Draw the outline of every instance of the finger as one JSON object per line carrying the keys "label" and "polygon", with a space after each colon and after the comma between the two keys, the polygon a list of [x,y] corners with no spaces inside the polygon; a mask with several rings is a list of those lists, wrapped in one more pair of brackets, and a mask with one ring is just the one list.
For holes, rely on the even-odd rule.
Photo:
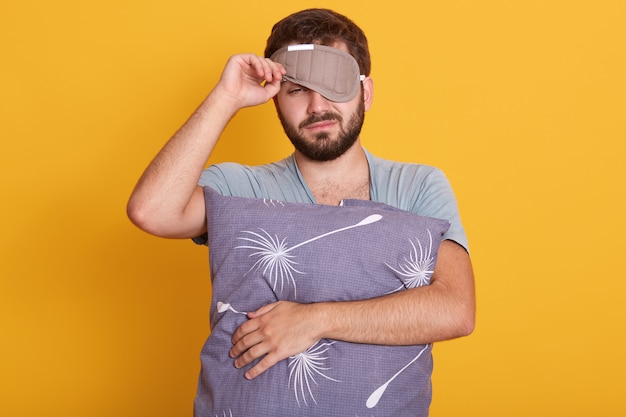
{"label": "finger", "polygon": [[258,60],[258,65],[256,68],[258,72],[262,70],[264,79],[268,82],[272,82],[274,80],[281,80],[285,72],[286,72],[283,66],[268,59],[269,58],[256,57]]}
{"label": "finger", "polygon": [[233,345],[229,351],[230,358],[237,358],[241,356],[246,354],[249,350],[262,343],[264,339],[260,332],[254,332],[240,339],[237,343]]}
{"label": "finger", "polygon": [[257,78],[264,81],[271,82],[274,78],[275,66],[272,66],[268,61],[261,57],[256,55],[252,55],[248,57],[248,65],[251,66],[255,76]]}
{"label": "finger", "polygon": [[268,100],[273,97],[274,97],[279,93],[281,88],[281,84],[280,80],[274,80],[271,82],[267,82],[264,86],[264,87],[267,92]]}
{"label": "finger", "polygon": [[238,369],[246,366],[250,364],[256,360],[266,355],[269,351],[269,344],[265,343],[259,343],[246,350],[234,361],[234,366]]}
{"label": "finger", "polygon": [[258,317],[267,313],[275,308],[278,303],[279,302],[274,302],[276,303],[271,303],[263,306],[256,310],[257,311],[249,312],[248,314],[248,318],[252,319]]}
{"label": "finger", "polygon": [[255,68],[257,72],[258,75],[262,78],[267,81],[271,81],[272,75],[272,70],[266,61],[260,57],[256,56],[255,59]]}
{"label": "finger", "polygon": [[278,362],[278,357],[270,354],[267,354],[252,368],[245,373],[245,378],[249,380],[253,379],[257,377],[273,366]]}
{"label": "finger", "polygon": [[248,320],[241,325],[239,327],[234,333],[231,339],[232,344],[235,345],[241,341],[244,337],[256,331],[259,327],[257,321]]}
{"label": "finger", "polygon": [[265,59],[265,60],[271,70],[271,81],[270,79],[266,80],[269,82],[275,80],[281,81],[283,77],[286,73],[286,70],[282,64],[272,61],[268,58]]}
{"label": "finger", "polygon": [[283,76],[286,72],[282,64],[276,63],[268,59],[257,56],[251,56],[249,61],[249,65],[253,67],[257,77],[269,83],[282,80]]}

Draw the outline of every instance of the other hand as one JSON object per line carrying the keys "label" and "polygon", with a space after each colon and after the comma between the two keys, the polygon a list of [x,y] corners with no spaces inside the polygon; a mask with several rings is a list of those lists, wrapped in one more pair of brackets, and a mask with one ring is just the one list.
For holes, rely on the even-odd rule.
{"label": "other hand", "polygon": [[245,374],[246,378],[253,379],[280,361],[296,354],[303,352],[319,340],[320,330],[320,320],[315,318],[316,304],[301,304],[284,301],[280,301],[262,307],[256,311],[248,314],[249,320],[240,326],[232,336],[233,346],[230,351],[230,356],[235,359],[235,367],[240,368],[246,366],[257,359],[262,358],[256,365]]}

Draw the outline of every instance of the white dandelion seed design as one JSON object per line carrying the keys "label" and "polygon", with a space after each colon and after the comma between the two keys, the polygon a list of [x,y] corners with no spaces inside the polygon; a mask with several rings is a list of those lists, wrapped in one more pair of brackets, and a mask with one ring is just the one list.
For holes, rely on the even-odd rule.
{"label": "white dandelion seed design", "polygon": [[360,221],[359,223],[334,230],[312,238],[291,247],[287,247],[286,238],[280,239],[277,235],[272,236],[265,230],[259,227],[260,233],[249,231],[242,231],[250,237],[238,237],[250,244],[235,247],[235,249],[250,249],[254,251],[249,256],[258,258],[248,272],[261,269],[264,276],[267,275],[275,292],[280,283],[279,292],[282,292],[285,285],[291,285],[296,289],[296,283],[294,278],[294,274],[305,274],[294,267],[299,264],[292,259],[296,256],[289,253],[297,248],[327,236],[357,227],[368,225],[376,222],[383,218],[381,214],[373,214]]}
{"label": "white dandelion seed design", "polygon": [[414,359],[413,359],[407,364],[397,372],[388,380],[382,385],[375,390],[368,398],[366,402],[366,408],[372,408],[376,406],[382,397],[390,383],[411,365],[420,358],[423,353],[427,350],[430,345],[429,344],[424,346]]}
{"label": "white dandelion seed design", "polygon": [[415,238],[417,246],[409,239],[412,248],[409,254],[409,258],[404,257],[404,263],[400,265],[397,269],[388,264],[385,264],[396,273],[404,284],[392,292],[413,288],[429,284],[433,272],[434,264],[434,258],[432,252],[432,245],[433,243],[431,231],[427,230],[429,237],[429,244],[427,248],[423,247],[419,239]]}
{"label": "white dandelion seed design", "polygon": [[269,199],[265,198],[264,200],[263,198],[263,202],[267,207],[271,206],[275,207],[276,206],[280,206],[284,207],[285,205],[284,203],[278,200]]}
{"label": "white dandelion seed design", "polygon": [[238,246],[234,249],[252,249],[256,251],[249,255],[259,258],[249,270],[248,273],[254,270],[262,269],[262,273],[268,276],[274,291],[276,291],[279,283],[280,285],[279,293],[283,290],[285,283],[295,286],[295,282],[293,274],[302,274],[304,273],[296,269],[297,262],[293,261],[294,255],[288,253],[289,249],[286,244],[286,239],[281,239],[276,236],[273,237],[263,229],[259,229],[263,234],[250,231],[242,231],[253,237],[239,237],[238,239],[249,241],[251,245]]}
{"label": "white dandelion seed design", "polygon": [[217,415],[214,417],[233,417],[232,411],[229,409],[227,415],[226,411],[224,411],[222,416]]}
{"label": "white dandelion seed design", "polygon": [[290,357],[288,367],[290,368],[289,381],[289,385],[293,385],[294,395],[299,406],[300,404],[300,398],[308,406],[307,393],[314,403],[318,404],[313,394],[312,384],[319,385],[314,376],[318,375],[328,380],[336,382],[341,382],[322,373],[332,368],[324,367],[324,361],[329,358],[323,356],[334,342],[321,343],[319,341],[304,352]]}
{"label": "white dandelion seed design", "polygon": [[217,301],[217,312],[220,313],[224,313],[228,311],[231,311],[237,314],[247,315],[247,312],[242,312],[235,309],[228,303],[225,303],[221,301]]}

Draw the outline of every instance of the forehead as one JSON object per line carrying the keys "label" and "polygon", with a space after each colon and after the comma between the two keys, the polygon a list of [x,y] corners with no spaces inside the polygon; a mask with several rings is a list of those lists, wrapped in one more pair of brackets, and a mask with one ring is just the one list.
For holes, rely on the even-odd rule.
{"label": "forehead", "polygon": [[285,79],[316,91],[329,100],[339,102],[346,102],[352,100],[357,94],[360,88],[361,75],[356,60],[343,49],[347,49],[343,43],[335,43],[336,47],[314,44],[299,44],[291,45],[281,48],[272,55],[270,59],[283,65],[286,70]]}

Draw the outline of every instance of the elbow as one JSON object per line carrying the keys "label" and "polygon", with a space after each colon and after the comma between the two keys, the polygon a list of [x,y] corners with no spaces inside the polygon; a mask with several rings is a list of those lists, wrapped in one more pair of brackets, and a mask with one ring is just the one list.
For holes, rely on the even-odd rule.
{"label": "elbow", "polygon": [[168,238],[192,238],[200,236],[206,232],[206,220],[204,214],[204,206],[198,207],[190,213],[179,213],[163,205],[145,204],[131,197],[126,208],[127,215],[130,221],[140,229],[148,233],[159,237]]}
{"label": "elbow", "polygon": [[140,229],[146,232],[153,234],[158,234],[157,230],[155,229],[153,220],[155,217],[146,206],[145,204],[142,204],[131,197],[131,198],[127,204],[126,210],[127,216],[132,223]]}
{"label": "elbow", "polygon": [[460,308],[454,320],[454,327],[455,337],[464,337],[468,336],[472,334],[475,328],[475,308],[473,302],[471,305],[467,305]]}
{"label": "elbow", "polygon": [[469,317],[463,317],[460,321],[458,327],[458,337],[464,337],[468,336],[472,334],[475,328],[475,315],[473,314]]}
{"label": "elbow", "polygon": [[127,204],[126,208],[126,212],[127,216],[132,223],[138,227],[143,230],[144,229],[143,225],[145,224],[148,217],[145,212],[141,207],[142,206],[138,204],[131,198]]}

